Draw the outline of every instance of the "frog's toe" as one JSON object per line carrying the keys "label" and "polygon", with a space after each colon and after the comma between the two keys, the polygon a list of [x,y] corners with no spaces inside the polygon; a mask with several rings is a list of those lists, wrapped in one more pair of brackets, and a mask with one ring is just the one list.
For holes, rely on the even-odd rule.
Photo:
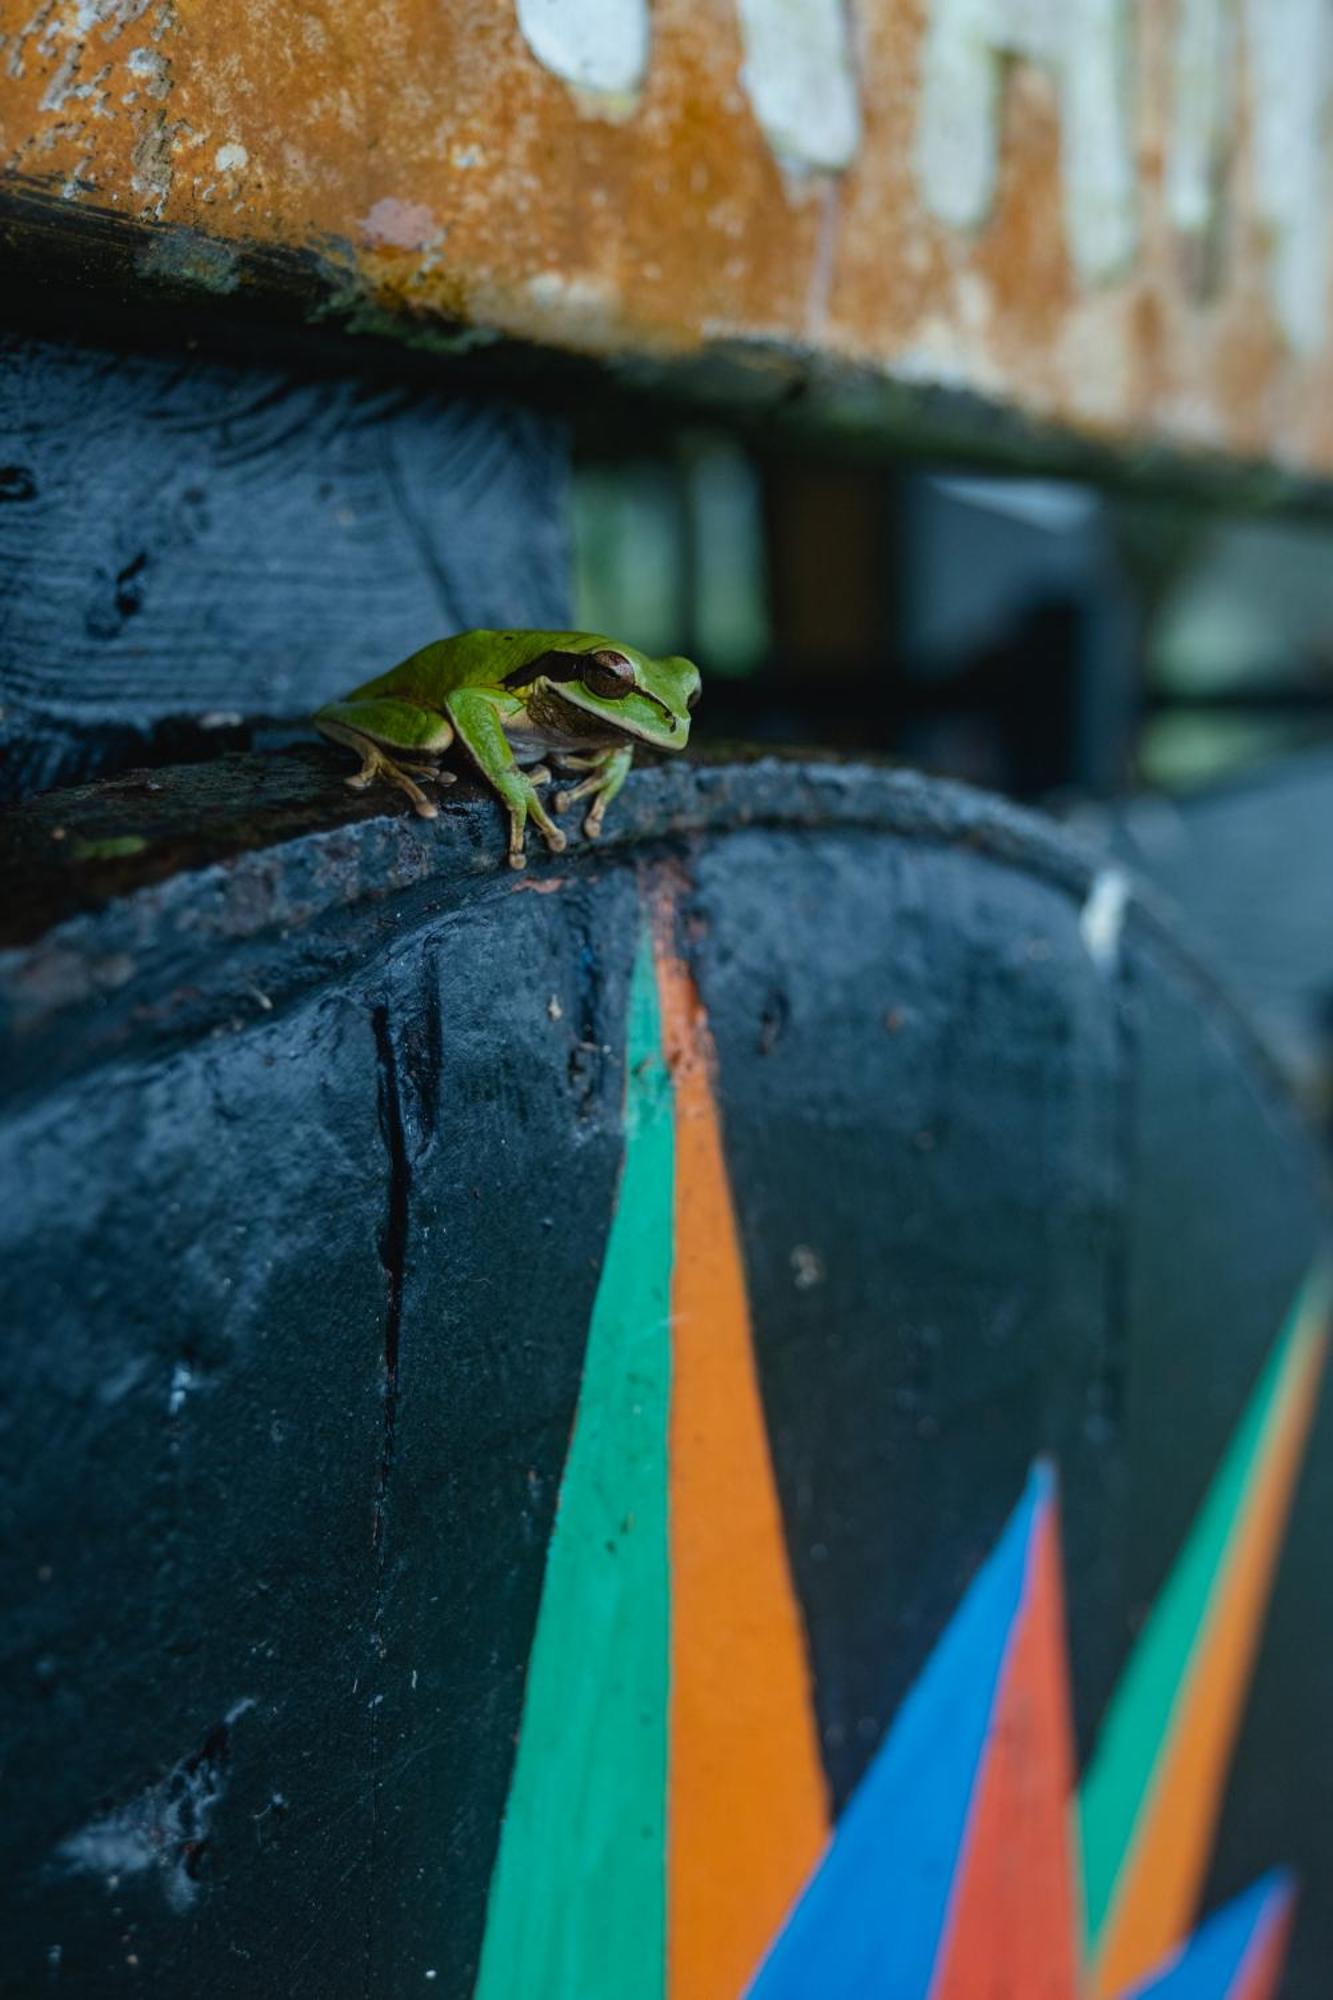
{"label": "frog's toe", "polygon": [[413,809],[417,816],[427,819],[432,819],[438,816],[438,808],[434,802],[426,798],[412,800]]}

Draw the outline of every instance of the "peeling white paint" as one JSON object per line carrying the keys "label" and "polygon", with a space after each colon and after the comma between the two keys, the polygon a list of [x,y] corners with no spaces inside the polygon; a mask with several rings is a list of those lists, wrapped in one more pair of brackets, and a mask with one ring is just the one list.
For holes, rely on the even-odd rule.
{"label": "peeling white paint", "polygon": [[1113,973],[1119,962],[1121,939],[1131,891],[1130,879],[1122,869],[1112,866],[1098,871],[1081,911],[1079,922],[1082,941],[1097,971],[1105,976]]}
{"label": "peeling white paint", "polygon": [[248,165],[249,157],[247,149],[238,142],[233,141],[224,144],[217,148],[214,157],[215,168],[221,172],[234,172],[242,170]]}
{"label": "peeling white paint", "polygon": [[851,165],[860,146],[861,125],[856,76],[843,0],[738,0],[745,54],[740,79],[770,146],[781,159],[810,169],[836,171]]}
{"label": "peeling white paint", "polygon": [[1328,322],[1329,250],[1329,204],[1333,189],[1329,147],[1330,83],[1333,79],[1333,13],[1327,0],[1248,0],[1246,37],[1254,140],[1254,181],[1260,218],[1270,234],[1269,287],[1275,312],[1286,338],[1297,351],[1312,352],[1322,344]]}
{"label": "peeling white paint", "polygon": [[1178,0],[1173,64],[1171,125],[1166,174],[1166,203],[1171,223],[1184,234],[1201,238],[1211,227],[1234,114],[1235,0]]}
{"label": "peeling white paint", "polygon": [[[1330,101],[1333,94],[1333,18],[1326,0],[1245,0],[1245,76],[1248,89],[1256,210],[1268,241],[1267,286],[1274,314],[1288,343],[1300,353],[1321,347],[1328,329],[1329,248],[1328,213],[1333,190],[1333,161],[1330,157]],[[1172,124],[1167,177],[1167,210],[1175,227],[1200,237],[1213,226],[1220,207],[1238,109],[1238,0],[1180,0],[1174,59]]]}
{"label": "peeling white paint", "polygon": [[997,183],[1001,93],[1004,58],[1016,55],[1039,64],[1054,74],[1060,94],[1065,221],[1071,252],[1081,279],[1102,282],[1125,268],[1137,245],[1137,187],[1129,101],[1126,0],[933,0],[925,42],[917,147],[917,169],[926,206],[955,227],[978,227],[991,212]]}
{"label": "peeling white paint", "polygon": [[552,73],[579,89],[614,94],[637,91],[646,73],[650,44],[650,22],[647,0],[516,0],[519,26],[535,57]]}

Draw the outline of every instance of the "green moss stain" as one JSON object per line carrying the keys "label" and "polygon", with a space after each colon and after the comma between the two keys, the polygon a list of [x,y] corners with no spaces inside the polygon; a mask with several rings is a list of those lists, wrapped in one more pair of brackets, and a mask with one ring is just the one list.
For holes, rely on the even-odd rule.
{"label": "green moss stain", "polygon": [[79,839],[74,842],[71,849],[72,857],[77,863],[111,861],[132,857],[146,850],[149,843],[144,836],[130,834],[96,839]]}
{"label": "green moss stain", "polygon": [[479,2000],[661,2000],[665,1987],[665,1831],[669,1623],[667,1449],[673,1166],[672,1107],[651,955],[645,940],[636,959],[629,1012],[624,1170],[591,1322],[581,1391],[549,1550],[513,1776],[492,1883],[477,1994]]}
{"label": "green moss stain", "polygon": [[1174,1706],[1188,1686],[1196,1651],[1290,1371],[1320,1315],[1326,1280],[1318,1273],[1297,1299],[1261,1375],[1179,1557],[1163,1587],[1108,1708],[1080,1795],[1079,1812],[1087,1935],[1093,1948],[1111,1911],[1118,1877],[1129,1853],[1169,1737]]}

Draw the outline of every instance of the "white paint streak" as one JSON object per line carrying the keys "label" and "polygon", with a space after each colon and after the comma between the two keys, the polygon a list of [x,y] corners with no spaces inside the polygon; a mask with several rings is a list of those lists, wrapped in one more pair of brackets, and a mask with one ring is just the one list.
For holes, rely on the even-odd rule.
{"label": "white paint streak", "polygon": [[1016,54],[1053,72],[1060,92],[1065,222],[1074,264],[1084,282],[1102,282],[1126,267],[1137,244],[1137,190],[1127,76],[1126,0],[933,0],[925,43],[917,149],[917,169],[926,205],[942,219],[958,227],[979,227],[991,212],[997,180],[1003,59]]}
{"label": "white paint streak", "polygon": [[780,159],[811,169],[839,171],[852,164],[860,144],[861,126],[856,75],[842,0],[738,0],[745,54],[740,78],[768,142]]}
{"label": "white paint streak", "polygon": [[1167,210],[1173,226],[1188,236],[1201,237],[1210,229],[1234,110],[1233,84],[1235,48],[1234,0],[1177,0],[1172,113],[1166,177]]}
{"label": "white paint streak", "polygon": [[621,95],[637,90],[646,72],[650,42],[650,24],[647,0],[516,0],[518,23],[535,57],[555,75],[580,89]]}
{"label": "white paint streak", "polygon": [[1330,163],[1327,139],[1333,57],[1333,14],[1327,0],[1247,0],[1247,46],[1254,142],[1254,178],[1260,218],[1271,237],[1269,287],[1276,315],[1288,342],[1299,352],[1314,352],[1322,344],[1328,320]]}
{"label": "white paint streak", "polygon": [[1081,911],[1079,923],[1082,940],[1097,971],[1105,976],[1115,971],[1118,964],[1122,933],[1131,891],[1130,879],[1122,869],[1112,866],[1099,871]]}
{"label": "white paint streak", "polygon": [[[1328,328],[1329,238],[1327,219],[1333,188],[1329,144],[1330,93],[1333,88],[1333,18],[1326,0],[1245,0],[1246,50],[1255,199],[1259,222],[1268,240],[1267,286],[1276,319],[1292,348],[1311,353],[1322,345]],[[1237,0],[1179,0],[1173,83],[1173,113],[1166,188],[1169,218],[1180,231],[1200,238],[1213,226],[1220,203],[1236,116]]]}

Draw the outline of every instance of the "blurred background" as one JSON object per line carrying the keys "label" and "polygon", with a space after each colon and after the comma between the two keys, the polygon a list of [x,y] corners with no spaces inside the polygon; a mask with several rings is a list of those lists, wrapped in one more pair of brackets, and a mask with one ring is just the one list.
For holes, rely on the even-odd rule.
{"label": "blurred background", "polygon": [[618,452],[601,435],[583,440],[576,457],[574,523],[578,623],[622,635],[649,651],[688,651],[704,668],[708,692],[695,723],[698,740],[829,747],[883,756],[1052,810],[1169,896],[1213,967],[1247,1005],[1275,1059],[1333,1139],[1333,689],[1333,560],[1327,528],[1312,520],[1212,515],[1192,501],[1142,497],[1045,479],[866,468],[758,447],[701,429]]}

